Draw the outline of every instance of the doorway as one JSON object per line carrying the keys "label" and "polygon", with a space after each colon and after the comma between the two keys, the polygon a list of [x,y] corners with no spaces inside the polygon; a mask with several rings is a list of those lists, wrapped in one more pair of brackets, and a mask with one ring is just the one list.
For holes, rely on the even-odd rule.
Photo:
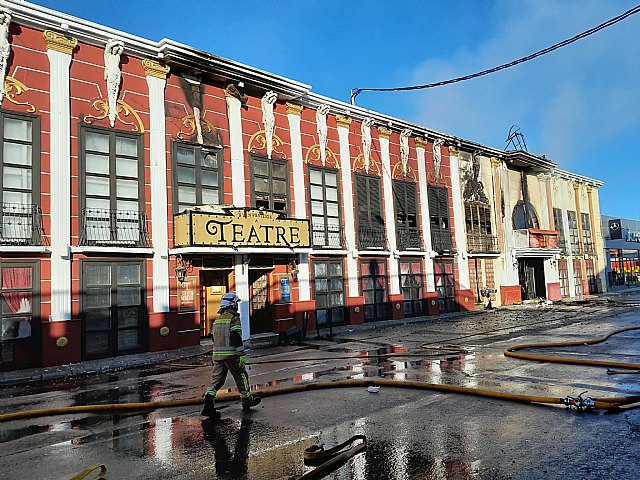
{"label": "doorway", "polygon": [[543,260],[539,258],[520,258],[518,262],[519,285],[521,286],[522,300],[546,299],[546,285],[545,281]]}
{"label": "doorway", "polygon": [[250,302],[250,328],[251,334],[255,334],[273,332],[274,328],[272,301],[270,293],[270,275],[271,269],[255,268],[249,268]]}
{"label": "doorway", "polygon": [[200,275],[200,298],[203,300],[200,302],[201,336],[205,337],[210,335],[213,322],[218,318],[221,298],[228,290],[227,283],[229,272],[220,270],[201,270]]}

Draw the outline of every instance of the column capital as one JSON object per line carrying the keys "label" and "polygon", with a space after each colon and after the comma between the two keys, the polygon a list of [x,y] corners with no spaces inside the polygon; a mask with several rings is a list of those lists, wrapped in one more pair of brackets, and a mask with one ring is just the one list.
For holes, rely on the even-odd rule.
{"label": "column capital", "polygon": [[301,116],[302,110],[303,110],[303,106],[301,105],[288,102],[285,103],[286,111],[287,115],[294,115]]}
{"label": "column capital", "polygon": [[490,162],[491,160],[491,165],[495,167],[500,167],[502,163],[502,161],[496,157],[491,157]]}
{"label": "column capital", "polygon": [[391,129],[381,126],[376,130],[378,130],[378,134],[380,139],[387,139],[387,141],[390,137],[392,132]]}
{"label": "column capital", "polygon": [[581,183],[574,182],[572,185],[574,190],[577,191],[579,190],[581,185],[579,184]]}
{"label": "column capital", "polygon": [[427,140],[421,137],[416,137],[415,140],[416,148],[426,149],[427,145]]}
{"label": "column capital", "polygon": [[456,146],[450,145],[449,147],[448,145],[449,154],[452,155],[458,155],[458,150]]}
{"label": "column capital", "polygon": [[47,50],[52,50],[71,55],[73,51],[76,47],[78,43],[77,39],[73,37],[66,37],[65,35],[49,30],[44,30],[43,35],[46,44]]}
{"label": "column capital", "polygon": [[340,128],[340,127],[345,128],[349,128],[352,122],[352,119],[346,116],[342,115],[336,115],[337,126]]}
{"label": "column capital", "polygon": [[166,80],[170,70],[170,67],[162,64],[154,60],[149,59],[145,59],[141,62],[144,69],[146,76],[150,76]]}

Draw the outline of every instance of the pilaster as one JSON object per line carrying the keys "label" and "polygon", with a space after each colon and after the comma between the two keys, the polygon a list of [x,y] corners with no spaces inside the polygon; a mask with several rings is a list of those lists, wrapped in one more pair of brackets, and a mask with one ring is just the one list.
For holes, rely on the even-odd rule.
{"label": "pilaster", "polygon": [[394,207],[393,184],[391,176],[391,171],[389,145],[390,130],[383,127],[378,128],[382,165],[383,196],[384,198],[384,216],[386,229],[387,241],[390,250],[392,254],[389,258],[389,266],[390,286],[389,291],[390,295],[400,294],[399,275],[399,271],[397,251],[396,227]]}
{"label": "pilaster", "polygon": [[231,165],[232,191],[233,203],[235,207],[246,207],[245,177],[245,167],[242,134],[241,109],[242,103],[240,94],[235,86],[229,85],[225,90],[225,96],[229,126]]}

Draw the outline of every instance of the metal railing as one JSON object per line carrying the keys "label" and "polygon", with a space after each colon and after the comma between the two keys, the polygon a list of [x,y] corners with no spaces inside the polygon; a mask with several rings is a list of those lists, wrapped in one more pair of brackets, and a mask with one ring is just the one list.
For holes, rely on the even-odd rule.
{"label": "metal railing", "polygon": [[146,213],[137,211],[123,210],[95,209],[84,208],[81,213],[81,219],[79,245],[84,246],[105,246],[128,247],[150,247],[151,243],[148,231]]}
{"label": "metal railing", "polygon": [[497,236],[491,235],[483,235],[467,234],[467,247],[468,253],[499,253],[499,249],[498,240]]}
{"label": "metal railing", "polygon": [[450,231],[445,231],[431,230],[431,241],[433,250],[439,253],[453,253],[452,239]]}
{"label": "metal railing", "polygon": [[344,237],[344,230],[342,226],[336,225],[329,225],[322,223],[314,223],[312,226],[312,233],[313,247],[321,249],[343,249],[345,244]]}
{"label": "metal railing", "polygon": [[384,227],[378,227],[358,226],[358,246],[360,250],[384,250],[388,248],[387,244],[386,231]]}
{"label": "metal railing", "polygon": [[42,223],[42,213],[41,208],[37,205],[13,203],[0,203],[0,245],[40,246],[46,243]]}
{"label": "metal railing", "polygon": [[399,250],[424,250],[423,246],[421,230],[416,228],[411,228],[407,229],[396,229],[397,246]]}

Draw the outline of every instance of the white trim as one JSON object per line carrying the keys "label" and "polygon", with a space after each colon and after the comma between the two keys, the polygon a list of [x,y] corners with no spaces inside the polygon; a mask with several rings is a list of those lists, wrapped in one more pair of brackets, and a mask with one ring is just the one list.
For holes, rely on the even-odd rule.
{"label": "white trim", "polygon": [[109,254],[130,255],[132,254],[149,256],[153,255],[154,251],[152,248],[147,248],[139,247],[141,248],[115,247],[87,246],[73,246],[69,248],[71,253],[104,253]]}
{"label": "white trim", "polygon": [[71,320],[71,258],[69,248],[71,237],[71,196],[70,141],[71,137],[70,120],[70,88],[69,84],[71,55],[52,50],[47,50],[50,66],[50,156],[51,252],[51,311],[50,320],[55,321]]}
{"label": "white trim", "polygon": [[210,255],[223,254],[227,255],[230,254],[234,255],[243,254],[260,254],[264,255],[285,253],[290,255],[297,254],[311,254],[312,250],[309,248],[292,248],[294,249],[283,247],[240,247],[236,248],[228,247],[216,247],[194,246],[187,247],[181,247],[169,249],[169,255],[186,254],[212,254]]}
{"label": "white trim", "polygon": [[250,290],[249,286],[248,265],[245,265],[243,255],[236,255],[234,260],[235,264],[234,266],[236,289],[235,294],[242,300],[239,304],[239,312],[241,317],[242,337],[244,341],[248,340],[251,334],[250,329]]}
{"label": "white trim", "polygon": [[[386,233],[389,249],[392,253],[397,250],[396,228],[395,221],[394,205],[393,184],[391,176],[391,172],[389,146],[389,139],[385,138],[379,138],[380,147],[381,151],[382,167],[383,195],[384,199],[384,215],[386,227]],[[399,269],[398,262],[394,255],[389,257],[389,281],[390,283],[389,294],[396,295],[400,293]]]}
{"label": "white trim", "polygon": [[464,217],[464,212],[462,208],[462,198],[460,182],[459,160],[457,155],[450,154],[450,173],[452,193],[456,246],[458,254],[458,260],[457,258],[459,276],[458,280],[459,284],[459,290],[470,290],[470,279],[466,240]]}
{"label": "white trim", "polygon": [[237,207],[246,207],[245,178],[245,168],[242,133],[241,104],[240,99],[230,96],[226,96],[227,111],[228,115],[230,143],[233,204]]}
{"label": "white trim", "polygon": [[170,298],[168,246],[167,179],[167,156],[165,142],[166,129],[165,124],[165,109],[164,104],[166,80],[149,75],[146,78],[149,90],[150,124],[150,179],[153,243],[154,247],[153,256],[153,306],[154,312],[170,312],[169,296]]}
{"label": "white trim", "polygon": [[428,186],[426,172],[425,147],[416,147],[418,166],[418,179],[420,199],[419,207],[422,224],[422,235],[424,246],[426,253],[423,254],[425,259],[425,268],[426,290],[429,292],[435,292],[435,282],[433,260],[429,252],[432,250],[429,213],[428,206]]}
{"label": "white trim", "polygon": [[301,133],[300,127],[301,119],[299,115],[293,114],[288,114],[289,127],[290,133],[292,157],[292,168],[294,196],[294,217],[300,219],[307,219],[306,208],[306,188],[304,178],[304,166],[302,150]]}

